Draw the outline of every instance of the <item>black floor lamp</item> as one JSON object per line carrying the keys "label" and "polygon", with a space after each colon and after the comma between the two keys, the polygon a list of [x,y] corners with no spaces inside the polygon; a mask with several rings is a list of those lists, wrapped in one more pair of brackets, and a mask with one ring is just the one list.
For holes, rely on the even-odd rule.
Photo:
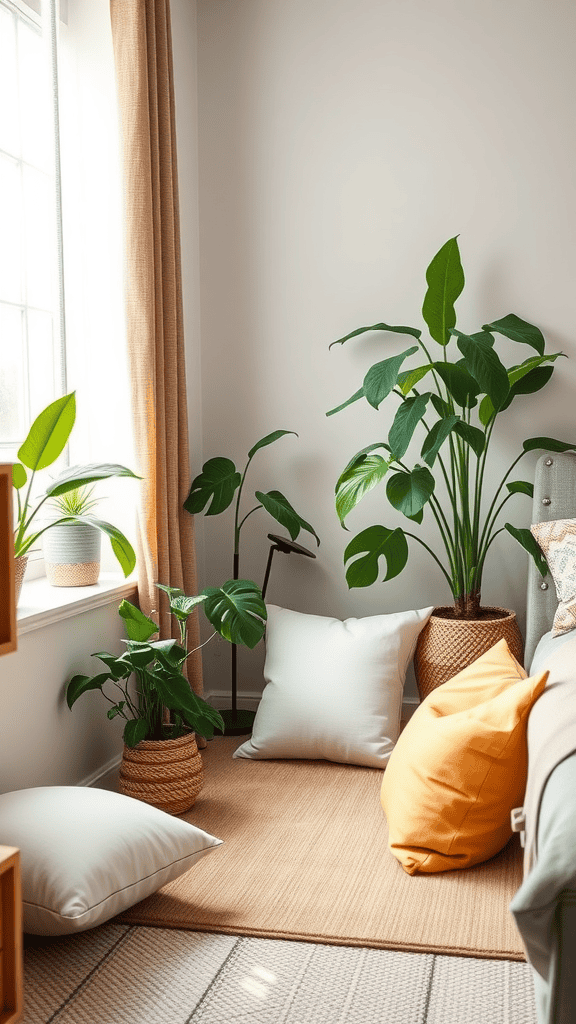
{"label": "black floor lamp", "polygon": [[[225,724],[225,735],[243,735],[251,732],[255,715],[254,711],[237,708],[237,644],[232,644],[232,652],[231,673],[232,677],[231,686],[232,708],[220,711]],[[286,554],[296,553],[312,558],[316,558],[316,554],[288,538],[268,533],[268,539],[272,542],[269,553],[262,589],[262,597],[265,598],[274,552],[279,551]],[[235,565],[235,578],[237,578],[237,566]]]}

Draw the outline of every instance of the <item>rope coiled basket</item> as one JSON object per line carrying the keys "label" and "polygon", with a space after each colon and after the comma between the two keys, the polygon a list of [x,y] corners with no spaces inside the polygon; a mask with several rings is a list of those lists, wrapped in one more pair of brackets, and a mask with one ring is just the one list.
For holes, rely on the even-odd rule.
{"label": "rope coiled basket", "polygon": [[143,740],[133,748],[125,746],[119,776],[120,791],[125,795],[141,800],[169,813],[180,814],[192,807],[203,786],[203,765],[194,734],[189,733],[175,739],[157,740]]}
{"label": "rope coiled basket", "polygon": [[505,639],[511,652],[519,663],[523,665],[523,640],[515,613],[507,609],[492,607],[480,609],[484,617],[473,620],[458,619],[451,616],[452,609],[448,607],[437,607],[418,638],[414,659],[416,680],[421,701],[438,686],[447,681],[482,655],[501,639]]}

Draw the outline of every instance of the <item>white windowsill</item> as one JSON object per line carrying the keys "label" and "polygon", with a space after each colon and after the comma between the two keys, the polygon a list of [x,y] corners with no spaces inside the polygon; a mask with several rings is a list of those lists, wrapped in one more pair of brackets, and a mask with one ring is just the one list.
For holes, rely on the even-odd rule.
{"label": "white windowsill", "polygon": [[126,579],[120,574],[102,572],[97,585],[82,587],[52,587],[44,577],[24,582],[17,610],[18,636],[92,609],[118,602],[123,598],[128,598],[136,593],[137,581],[135,573]]}

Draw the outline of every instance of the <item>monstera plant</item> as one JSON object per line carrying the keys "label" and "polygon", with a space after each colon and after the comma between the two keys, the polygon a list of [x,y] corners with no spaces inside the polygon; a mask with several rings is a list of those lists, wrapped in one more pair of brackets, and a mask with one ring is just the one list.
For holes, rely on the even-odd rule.
{"label": "monstera plant", "polygon": [[[243,515],[241,511],[241,501],[247,473],[251,463],[257,452],[289,434],[297,436],[294,431],[276,430],[262,438],[249,450],[247,461],[242,472],[238,471],[233,461],[223,457],[212,458],[203,465],[202,471],[192,482],[189,494],[183,506],[191,514],[203,513],[210,516],[218,515],[230,508],[235,498],[233,538],[233,578],[238,581],[241,530],[248,517],[263,508],[268,513],[289,532],[291,540],[295,541],[302,529],[313,535],[319,545],[320,541],[312,526],[299,515],[284,495],[279,490],[255,491],[256,505]],[[237,709],[237,659],[236,644],[232,645],[232,708],[223,711],[227,734],[240,734],[250,730],[254,716],[253,712]]]}
{"label": "monstera plant", "polygon": [[[507,502],[516,494],[533,495],[532,482],[510,476],[525,454],[539,449],[556,452],[575,450],[575,444],[541,436],[528,438],[501,479],[497,480],[488,456],[496,425],[512,403],[547,386],[561,352],[547,352],[541,329],[512,313],[487,323],[471,334],[457,328],[455,305],[465,283],[456,236],[446,242],[432,260],[426,272],[427,289],[421,311],[432,341],[425,340],[421,328],[378,323],[354,330],[331,344],[342,344],[369,331],[409,337],[411,345],[371,366],[355,394],[326,414],[332,415],[363,399],[377,411],[385,402],[396,407],[387,437],[369,444],[351,458],[336,483],[336,508],[342,527],[358,503],[375,487],[382,484],[391,507],[406,516],[406,527],[375,525],[361,531],[345,548],[346,577],[350,587],[367,587],[378,579],[380,558],[386,565],[384,581],[396,578],[408,562],[408,538],[421,544],[435,561],[452,592],[455,618],[470,619],[480,618],[482,579],[487,557],[496,537],[505,530],[529,552],[543,576],[547,571],[546,561],[530,532],[501,519]],[[516,343],[529,354],[520,361],[508,366],[498,354],[497,337]],[[413,531],[426,516],[433,520],[438,534],[439,554]]]}

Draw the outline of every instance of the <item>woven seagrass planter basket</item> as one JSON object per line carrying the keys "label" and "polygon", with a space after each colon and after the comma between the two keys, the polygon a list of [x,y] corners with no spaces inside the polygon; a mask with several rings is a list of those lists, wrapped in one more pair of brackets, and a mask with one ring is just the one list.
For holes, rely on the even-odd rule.
{"label": "woven seagrass planter basket", "polygon": [[169,813],[180,814],[192,807],[203,786],[203,765],[194,734],[190,733],[176,739],[158,740],[143,740],[132,749],[125,745],[120,771],[120,791],[125,795],[141,800]]}
{"label": "woven seagrass planter basket", "polygon": [[415,674],[421,702],[434,689],[451,678],[470,664],[503,638],[507,641],[510,652],[523,665],[523,640],[514,611],[495,607],[481,608],[482,618],[472,620],[456,619],[450,614],[454,611],[449,607],[437,607],[418,638],[414,659]]}

